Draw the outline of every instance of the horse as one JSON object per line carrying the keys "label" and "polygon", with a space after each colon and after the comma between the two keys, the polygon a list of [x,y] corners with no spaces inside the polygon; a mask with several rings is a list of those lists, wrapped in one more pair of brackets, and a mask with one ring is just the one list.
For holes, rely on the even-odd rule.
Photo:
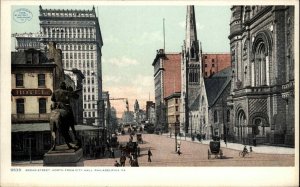
{"label": "horse", "polygon": [[[52,139],[52,144],[53,144],[50,150],[53,151],[55,150],[56,146],[56,142],[57,134],[60,133],[61,133],[69,149],[72,149],[77,150],[82,147],[80,139],[77,137],[74,125],[74,120],[70,120],[70,116],[68,112],[72,112],[67,110],[62,107],[59,107],[59,104],[51,111],[50,116],[50,128]],[[74,135],[77,141],[77,142],[76,146],[73,146],[69,143],[72,142],[72,138],[70,136],[69,131],[70,127],[71,127],[73,135]]]}

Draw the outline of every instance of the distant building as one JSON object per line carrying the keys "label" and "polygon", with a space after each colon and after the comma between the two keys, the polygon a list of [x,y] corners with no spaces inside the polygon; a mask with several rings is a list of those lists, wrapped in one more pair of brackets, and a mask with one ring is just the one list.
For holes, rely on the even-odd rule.
{"label": "distant building", "polygon": [[226,68],[231,67],[231,57],[230,53],[203,53],[202,56],[202,71],[203,77],[207,78],[216,73]]}
{"label": "distant building", "polygon": [[154,105],[150,107],[149,110],[149,123],[152,124],[156,124],[156,118],[155,105]]}
{"label": "distant building", "polygon": [[117,112],[115,108],[113,107],[111,107],[111,108],[110,112],[111,110],[110,122],[113,130],[116,130],[118,126]]}
{"label": "distant building", "polygon": [[122,123],[125,124],[132,124],[134,121],[134,112],[132,111],[124,111],[122,115]]}
{"label": "distant building", "polygon": [[140,119],[141,121],[139,114],[140,110],[138,100],[137,102],[137,98],[135,101],[134,108],[134,121],[138,123],[140,123]]}
{"label": "distant building", "polygon": [[146,104],[146,120],[148,123],[155,124],[156,122],[155,106],[155,102],[154,104],[153,101],[147,101]]}
{"label": "distant building", "polygon": [[175,92],[180,92],[181,82],[180,67],[181,57],[181,53],[165,53],[163,49],[157,50],[157,54],[152,64],[154,67],[154,72],[155,94],[155,100],[156,122],[156,128],[163,129],[161,130],[167,131],[168,129],[167,118],[166,114],[167,110],[165,100],[165,98],[169,96]]}
{"label": "distant building", "polygon": [[252,144],[255,140],[257,144],[270,144],[294,146],[295,134],[295,94],[294,77],[295,73],[294,68],[295,59],[294,36],[295,20],[294,16],[295,6],[232,6],[231,10],[232,14],[230,22],[230,43],[232,66],[231,94],[229,98],[229,102],[232,107],[230,111],[231,115],[229,132],[236,142],[247,144]]}
{"label": "distant building", "polygon": [[155,103],[152,101],[146,101],[146,120],[150,121],[149,120],[150,116],[150,107],[152,106],[153,108],[153,105],[155,109]]}
{"label": "distant building", "polygon": [[169,132],[174,133],[175,133],[175,127],[176,123],[178,126],[180,123],[180,92],[174,92],[176,93],[172,94],[165,98],[165,100],[167,108],[167,120],[168,128]]}
{"label": "distant building", "polygon": [[104,117],[104,126],[102,126],[110,129],[112,128],[111,125],[110,121],[111,119],[111,107],[109,93],[108,91],[104,91],[103,93],[102,91],[102,97],[104,101],[104,112],[105,110]]}

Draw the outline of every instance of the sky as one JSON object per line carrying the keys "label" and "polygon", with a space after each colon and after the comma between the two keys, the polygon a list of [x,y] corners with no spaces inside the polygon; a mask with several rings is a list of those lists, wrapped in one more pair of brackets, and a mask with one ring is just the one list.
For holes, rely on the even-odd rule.
{"label": "sky", "polygon": [[[165,19],[165,48],[166,52],[180,52],[185,36],[186,6],[178,5],[174,6],[158,5],[142,6],[131,5],[113,6],[103,5],[101,6],[96,6],[95,5],[104,44],[102,48],[102,57],[103,91],[109,91],[111,98],[128,98],[130,110],[133,110],[133,106],[136,99],[138,100],[141,109],[145,109],[146,102],[150,95],[150,100],[154,101],[154,70],[152,63],[156,54],[156,50],[163,48],[163,19]],[[195,10],[198,40],[202,43],[202,49],[204,53],[212,52],[217,53],[229,52],[229,42],[228,38],[229,32],[230,10],[230,6],[195,6]],[[12,6],[11,25],[11,33],[39,32],[39,6],[22,6]],[[16,22],[13,18],[13,12],[20,8],[27,8],[32,14],[32,19],[23,23]],[[125,109],[125,102],[121,100],[111,100],[111,105],[117,109],[117,114],[119,118]],[[43,6],[43,8],[62,9],[93,9],[91,4],[86,6]],[[14,40],[12,40],[12,50],[14,50]]]}

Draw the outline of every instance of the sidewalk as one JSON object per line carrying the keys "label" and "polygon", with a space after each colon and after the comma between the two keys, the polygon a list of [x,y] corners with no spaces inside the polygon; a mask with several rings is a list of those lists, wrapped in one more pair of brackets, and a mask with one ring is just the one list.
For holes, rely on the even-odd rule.
{"label": "sidewalk", "polygon": [[43,166],[43,160],[32,160],[30,164],[30,161],[12,161],[12,166],[16,166],[14,167],[19,166]]}
{"label": "sidewalk", "polygon": [[[259,145],[257,146],[252,146],[253,153],[254,152],[258,153],[273,154],[295,154],[295,148],[282,147],[274,146],[263,145]],[[227,147],[223,140],[221,140],[221,147],[227,148],[235,150],[238,150],[242,151],[244,147],[244,145],[236,143],[233,143],[227,142]],[[199,142],[195,137],[195,141],[192,141],[190,137],[179,137],[178,135],[177,139],[181,141],[188,141],[196,143],[205,144],[209,144],[210,140],[202,140],[202,142]],[[166,136],[170,138],[170,134],[163,134],[161,135]],[[171,138],[173,138],[174,140],[175,136],[173,134]],[[248,151],[250,146],[248,145],[247,144]]]}

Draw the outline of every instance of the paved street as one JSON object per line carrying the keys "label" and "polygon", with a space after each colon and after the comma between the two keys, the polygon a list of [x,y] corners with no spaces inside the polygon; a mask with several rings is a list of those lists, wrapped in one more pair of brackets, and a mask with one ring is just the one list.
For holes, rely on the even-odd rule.
{"label": "paved street", "polygon": [[[239,157],[239,150],[235,150],[223,147],[222,148],[225,158],[223,159],[217,159],[213,158],[208,160],[208,144],[202,144],[197,142],[185,141],[184,138],[181,138],[181,150],[183,154],[179,156],[175,151],[175,140],[166,136],[151,134],[143,134],[144,144],[140,144],[141,150],[141,157],[139,157],[139,163],[140,167],[163,166],[163,167],[168,166],[294,166],[294,155],[286,154],[272,154],[252,153],[244,158]],[[117,158],[106,158],[108,159],[85,160],[84,165],[87,166],[113,166],[114,162]],[[153,155],[151,164],[147,160],[147,151],[150,147]],[[124,143],[129,140],[129,135],[125,135],[123,136],[119,136],[119,141]],[[126,166],[129,166],[128,159],[126,161]]]}
{"label": "paved street", "polygon": [[[243,145],[228,143],[227,149],[223,143],[221,143],[221,148],[224,153],[224,159],[218,159],[214,158],[208,159],[208,140],[201,143],[198,141],[193,142],[188,138],[181,137],[181,150],[183,154],[179,156],[175,151],[175,141],[174,136],[171,138],[165,135],[147,134],[143,134],[144,143],[139,145],[141,149],[141,155],[138,159],[140,167],[145,167],[160,166],[164,167],[171,166],[233,166],[294,166],[294,154],[291,154],[291,148],[285,148],[277,147],[281,152],[275,151],[276,147],[267,146],[255,147],[253,148],[254,152],[251,153],[244,158],[239,157],[239,152],[242,150]],[[115,151],[116,158],[88,159],[84,161],[84,166],[96,167],[99,166],[113,166],[115,160],[119,160],[120,151]],[[43,160],[39,160],[37,161],[33,161],[31,165],[27,162],[14,162],[12,166],[43,166]],[[120,143],[126,143],[129,139],[129,135],[125,135],[121,136],[118,136]],[[147,150],[150,148],[153,155],[151,164],[148,161]],[[264,148],[268,152],[274,152],[271,154],[262,153]],[[130,167],[128,157],[126,163],[126,167]],[[134,135],[134,141],[136,141],[136,137]],[[287,151],[287,154],[286,154],[282,151]],[[239,146],[241,149],[238,150]]]}

